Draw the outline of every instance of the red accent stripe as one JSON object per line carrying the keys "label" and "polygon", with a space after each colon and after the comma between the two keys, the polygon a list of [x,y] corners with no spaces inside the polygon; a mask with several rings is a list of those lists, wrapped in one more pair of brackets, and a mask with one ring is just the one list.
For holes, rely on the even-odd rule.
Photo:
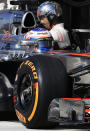
{"label": "red accent stripe", "polygon": [[54,53],[55,54],[65,54],[70,55],[79,56],[90,57],[90,54],[85,54],[75,53],[71,53],[59,52],[49,52],[50,54]]}
{"label": "red accent stripe", "polygon": [[90,117],[84,117],[84,119],[90,119]]}
{"label": "red accent stripe", "polygon": [[16,96],[13,96],[13,102],[16,103]]}
{"label": "red accent stripe", "polygon": [[81,100],[81,98],[60,98],[62,99],[73,100]]}
{"label": "red accent stripe", "polygon": [[63,99],[74,100],[90,100],[90,98],[60,98]]}

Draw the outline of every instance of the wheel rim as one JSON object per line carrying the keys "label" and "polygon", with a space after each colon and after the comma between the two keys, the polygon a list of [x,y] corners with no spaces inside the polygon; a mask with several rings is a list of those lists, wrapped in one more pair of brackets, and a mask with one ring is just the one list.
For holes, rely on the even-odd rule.
{"label": "wheel rim", "polygon": [[33,87],[30,74],[25,74],[23,78],[22,79],[20,89],[20,101],[22,108],[24,108],[26,111],[28,109],[28,105],[29,107],[32,101],[33,91]]}

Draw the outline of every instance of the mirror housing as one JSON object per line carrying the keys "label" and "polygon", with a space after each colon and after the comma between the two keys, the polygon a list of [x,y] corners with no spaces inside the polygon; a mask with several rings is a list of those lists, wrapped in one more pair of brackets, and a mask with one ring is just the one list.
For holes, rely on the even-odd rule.
{"label": "mirror housing", "polygon": [[36,26],[36,21],[34,16],[32,12],[28,11],[30,12],[26,12],[23,17],[22,19],[22,23],[21,23],[23,28],[35,28]]}

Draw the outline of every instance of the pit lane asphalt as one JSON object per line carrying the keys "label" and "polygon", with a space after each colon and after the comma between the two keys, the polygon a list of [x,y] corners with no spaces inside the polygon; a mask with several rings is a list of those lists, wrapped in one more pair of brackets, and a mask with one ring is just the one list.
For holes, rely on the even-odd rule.
{"label": "pit lane asphalt", "polygon": [[0,131],[90,131],[90,126],[89,125],[85,125],[81,126],[83,125],[75,126],[66,125],[68,126],[62,126],[60,125],[54,128],[44,129],[29,129],[25,127],[22,123],[20,123],[15,114],[14,112],[14,114],[6,112],[2,112],[1,114],[0,112]]}

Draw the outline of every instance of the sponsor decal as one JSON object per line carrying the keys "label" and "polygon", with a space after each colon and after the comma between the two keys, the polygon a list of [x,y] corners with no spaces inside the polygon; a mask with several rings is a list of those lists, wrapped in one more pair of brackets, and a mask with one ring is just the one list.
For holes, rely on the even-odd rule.
{"label": "sponsor decal", "polygon": [[3,38],[0,40],[10,40],[11,38],[10,37],[10,33],[7,31],[6,31]]}
{"label": "sponsor decal", "polygon": [[25,62],[25,65],[28,65],[32,70],[34,79],[38,79],[38,75],[37,74],[36,69],[33,63],[28,60]]}

